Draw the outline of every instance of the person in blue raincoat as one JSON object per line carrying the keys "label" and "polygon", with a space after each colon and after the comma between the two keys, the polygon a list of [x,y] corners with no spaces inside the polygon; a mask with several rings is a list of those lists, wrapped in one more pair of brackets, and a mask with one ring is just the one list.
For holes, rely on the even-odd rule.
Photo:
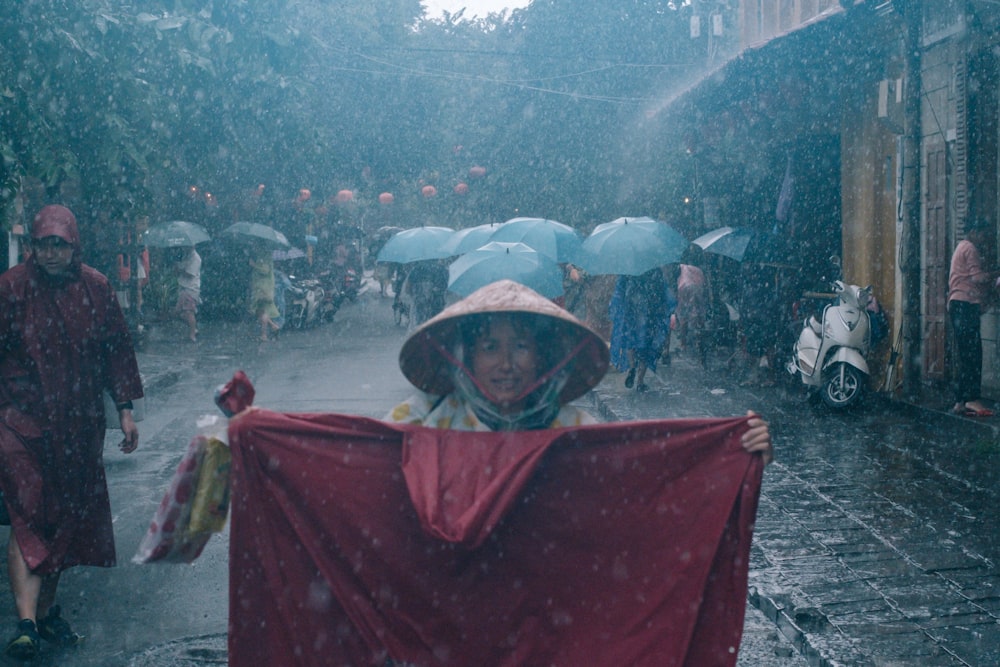
{"label": "person in blue raincoat", "polygon": [[676,305],[676,299],[672,296],[661,269],[657,267],[639,276],[623,275],[619,277],[609,307],[612,329],[610,348],[612,364],[620,371],[627,371],[625,386],[641,393],[649,389],[644,379],[647,370],[656,370],[656,364],[669,340],[670,330],[670,317]]}

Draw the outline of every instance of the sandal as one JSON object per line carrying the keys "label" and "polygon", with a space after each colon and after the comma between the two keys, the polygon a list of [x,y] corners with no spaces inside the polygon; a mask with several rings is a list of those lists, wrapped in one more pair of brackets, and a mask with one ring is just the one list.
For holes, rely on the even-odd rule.
{"label": "sandal", "polygon": [[5,650],[6,655],[16,660],[23,661],[32,660],[37,657],[40,647],[40,636],[37,630],[35,622],[29,619],[23,619],[18,623],[16,635],[7,643]]}
{"label": "sandal", "polygon": [[72,630],[69,624],[60,614],[61,610],[58,605],[54,605],[49,610],[46,616],[38,621],[37,627],[38,635],[43,639],[62,647],[70,647],[75,646],[81,642],[83,637]]}
{"label": "sandal", "polygon": [[632,388],[634,384],[636,369],[634,368],[630,368],[623,385],[627,388]]}

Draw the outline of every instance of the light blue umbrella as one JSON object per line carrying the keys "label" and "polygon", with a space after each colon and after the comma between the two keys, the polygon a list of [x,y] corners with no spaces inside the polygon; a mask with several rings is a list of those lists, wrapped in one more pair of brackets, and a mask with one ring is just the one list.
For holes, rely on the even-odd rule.
{"label": "light blue umbrella", "polygon": [[500,227],[500,223],[488,223],[456,231],[452,236],[445,244],[446,249],[453,255],[461,255],[476,249],[487,243],[491,235]]}
{"label": "light blue umbrella", "polygon": [[253,242],[261,242],[279,248],[289,248],[290,244],[283,233],[267,225],[254,222],[241,221],[233,224],[223,230],[222,235],[237,240]]}
{"label": "light blue umbrella", "polygon": [[171,222],[158,223],[150,226],[141,236],[141,244],[150,247],[158,248],[187,247],[211,240],[210,236],[202,226],[189,222],[176,220]]}
{"label": "light blue umbrella", "polygon": [[581,237],[575,229],[557,221],[542,218],[521,217],[511,219],[500,225],[489,238],[490,241],[509,242],[521,242],[561,263],[575,263],[579,256],[581,247]]}
{"label": "light blue umbrella", "polygon": [[623,217],[597,226],[591,234],[583,241],[581,257],[578,265],[590,274],[640,275],[654,268],[679,262],[690,244],[682,235],[667,224],[647,217],[627,218]]}
{"label": "light blue umbrella", "polygon": [[451,252],[445,248],[445,244],[455,232],[451,228],[436,226],[423,226],[398,232],[389,238],[376,257],[376,262],[408,263],[426,260],[441,259],[451,256]]}
{"label": "light blue umbrella", "polygon": [[476,290],[499,280],[506,279],[512,280],[532,289],[545,297],[554,298],[563,294],[563,271],[554,260],[522,243],[490,242],[483,246],[463,255],[450,264],[448,289],[459,296],[467,296]]}

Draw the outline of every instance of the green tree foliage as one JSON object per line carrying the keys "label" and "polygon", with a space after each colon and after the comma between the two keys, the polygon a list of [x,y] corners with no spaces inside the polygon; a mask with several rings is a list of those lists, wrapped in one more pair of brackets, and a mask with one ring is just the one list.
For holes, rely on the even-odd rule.
{"label": "green tree foliage", "polygon": [[[526,9],[469,20],[461,12],[431,20],[421,17],[420,0],[257,0],[248,3],[205,0],[155,0],[138,5],[117,0],[29,0],[0,6],[0,153],[4,166],[0,195],[30,194],[32,206],[60,198],[80,208],[84,218],[97,219],[97,211],[225,221],[251,214],[278,223],[305,215],[358,220],[367,217],[394,224],[433,221],[460,226],[521,215],[545,215],[583,226],[617,215],[654,213],[663,208],[661,174],[649,112],[673,83],[704,64],[704,56],[688,35],[689,7],[651,0],[536,0]],[[357,193],[351,204],[335,208],[325,200],[343,188]],[[396,195],[394,218],[375,202],[383,190]],[[300,207],[290,206],[299,188],[309,188],[317,195]],[[473,164],[487,167],[486,178],[469,179]],[[435,185],[439,196],[425,199],[419,191],[423,185]],[[267,184],[263,204],[251,195],[259,183]],[[452,193],[464,181],[467,194]]]}

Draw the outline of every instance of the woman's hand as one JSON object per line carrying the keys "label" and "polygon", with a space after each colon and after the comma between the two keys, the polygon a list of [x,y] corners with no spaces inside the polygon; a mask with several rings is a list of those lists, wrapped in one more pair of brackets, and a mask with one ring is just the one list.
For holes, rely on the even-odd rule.
{"label": "woman's hand", "polygon": [[763,453],[762,454],[765,465],[773,461],[773,445],[768,423],[757,416],[752,410],[748,410],[747,414],[752,417],[748,423],[749,428],[743,435],[741,439],[741,443],[745,451],[752,453],[757,452]]}
{"label": "woman's hand", "polygon": [[124,409],[119,411],[119,418],[124,437],[119,446],[120,450],[124,453],[129,454],[135,451],[138,445],[139,435],[138,430],[133,418],[131,409]]}

